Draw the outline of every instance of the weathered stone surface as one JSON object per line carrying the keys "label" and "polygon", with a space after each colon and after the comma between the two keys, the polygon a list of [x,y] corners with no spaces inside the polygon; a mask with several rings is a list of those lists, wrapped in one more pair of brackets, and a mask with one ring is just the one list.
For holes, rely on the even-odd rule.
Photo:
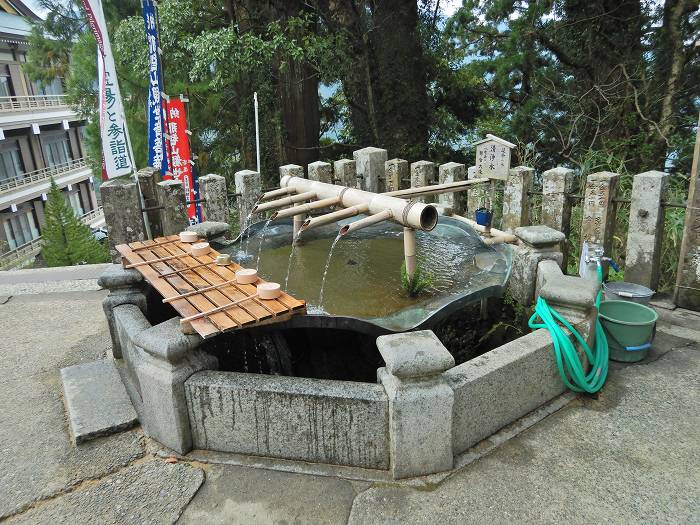
{"label": "weathered stone surface", "polygon": [[98,279],[98,284],[103,287],[111,291],[126,288],[139,287],[144,283],[144,279],[141,273],[134,269],[126,269],[120,264],[112,264],[105,269]]}
{"label": "weathered stone surface", "polygon": [[[421,160],[410,164],[411,188],[416,188],[423,187],[434,184],[437,179],[437,166],[433,162]],[[413,200],[420,202],[430,203],[435,201],[435,196],[423,196],[421,197],[415,197]]]}
{"label": "weathered stone surface", "polygon": [[537,269],[540,261],[547,260],[555,260],[560,267],[563,261],[563,256],[558,247],[549,249],[545,248],[535,248],[524,243],[517,246],[513,249],[513,260],[510,278],[507,285],[512,296],[520,305],[533,305],[535,297],[535,290],[537,282]]}
{"label": "weathered stone surface", "polygon": [[[698,176],[698,167],[696,161],[694,177],[691,175],[684,226],[684,231],[679,260],[676,285],[674,292],[674,300],[679,307],[700,311],[700,176]],[[699,147],[696,142],[696,156]]]}
{"label": "weathered stone surface", "polygon": [[[463,164],[452,162],[439,165],[438,182],[441,184],[464,181],[467,174],[466,166]],[[465,210],[463,193],[447,193],[438,195],[438,203],[444,206],[452,208],[456,214],[462,215]]]}
{"label": "weathered stone surface", "polygon": [[386,191],[396,191],[405,187],[406,185],[404,181],[408,180],[410,176],[408,161],[396,158],[386,161],[385,166]]}
{"label": "weathered stone surface", "polygon": [[635,175],[633,180],[625,263],[625,281],[642,285],[654,290],[657,286],[659,279],[659,269],[663,232],[664,212],[661,203],[665,196],[669,175],[665,173],[656,171],[651,171]]}
{"label": "weathered stone surface", "polygon": [[516,228],[514,234],[523,241],[534,248],[556,248],[561,242],[565,240],[565,235],[561,232],[544,225],[537,225],[533,226],[525,226]]}
{"label": "weathered stone surface", "polygon": [[199,178],[199,190],[200,198],[204,200],[201,203],[202,217],[202,221],[229,222],[229,213],[227,195],[227,186],[225,177],[214,174],[208,174]]}
{"label": "weathered stone surface", "polygon": [[[141,192],[144,200],[144,204],[146,208],[154,207],[159,205],[159,197],[157,189],[157,184],[162,180],[160,170],[152,167],[146,167],[138,170],[137,175]],[[146,212],[150,229],[151,239],[163,235],[160,210],[155,209]]]}
{"label": "weathered stone surface", "polygon": [[602,246],[607,256],[611,253],[615,214],[613,200],[619,175],[608,172],[593,173],[587,177],[583,205],[581,233],[581,241]]}
{"label": "weathered stone surface", "polygon": [[372,192],[381,192],[385,191],[384,187],[385,173],[385,163],[388,158],[387,150],[374,147],[367,147],[353,152],[353,157],[356,162],[357,175],[362,184],[361,189]]}
{"label": "weathered stone surface", "polygon": [[230,231],[230,225],[227,223],[211,221],[204,221],[204,222],[188,226],[185,230],[196,232],[200,238],[211,240],[226,236]]}
{"label": "weathered stone surface", "polygon": [[527,193],[530,188],[534,169],[522,166],[518,166],[509,170],[507,178],[504,185],[502,223],[502,229],[506,232],[511,233],[517,228],[527,224],[529,214],[528,205],[529,201]]}
{"label": "weathered stone surface", "polygon": [[125,430],[135,425],[137,421],[137,415],[126,392],[120,376],[112,358],[80,364],[65,368],[60,371],[63,387],[65,405],[72,438],[76,445],[91,439]]}
{"label": "weathered stone surface", "polygon": [[567,235],[570,224],[571,205],[567,195],[572,193],[575,172],[571,169],[562,167],[558,167],[545,171],[542,175],[543,194],[542,203],[542,223],[550,227]]}
{"label": "weathered stone surface", "polygon": [[184,230],[189,224],[187,209],[185,190],[181,182],[173,179],[160,182],[155,187],[158,204],[163,207],[160,211],[159,217],[161,226],[161,235],[166,236],[176,234]]}
{"label": "weathered stone surface", "polygon": [[125,523],[174,523],[205,480],[203,470],[184,464],[170,464],[156,460],[152,460],[132,466],[87,487],[53,500],[14,519],[11,523],[20,524],[53,523],[97,523],[118,525]]}
{"label": "weathered stone surface", "polygon": [[454,366],[454,359],[437,337],[431,330],[418,331],[386,335],[377,338],[377,347],[385,362],[387,372],[402,379],[436,375]]}
{"label": "weathered stone surface", "polygon": [[[474,187],[473,185],[467,192],[467,206],[466,215],[473,219],[475,218],[475,211],[485,205],[489,189],[488,184],[481,184]],[[468,179],[472,179],[477,178],[477,170],[476,166],[472,166],[467,169]]]}
{"label": "weathered stone surface", "polygon": [[308,164],[307,171],[309,180],[312,180],[331,184],[333,179],[333,172],[332,167],[330,163],[319,161],[317,161],[312,163]]}
{"label": "weathered stone surface", "polygon": [[285,176],[296,177],[304,178],[304,170],[302,166],[291,164],[287,164],[289,165],[284,165],[279,168],[279,172],[280,180]]}
{"label": "weathered stone surface", "polygon": [[142,214],[138,186],[132,178],[121,177],[105,181],[100,188],[101,199],[105,217],[105,221],[109,239],[110,254],[114,263],[120,262],[121,257],[115,249],[116,245],[146,240],[147,236]]}
{"label": "weathered stone surface", "polygon": [[189,335],[183,334],[180,328],[179,318],[175,317],[164,322],[149,328],[140,332],[134,336],[134,344],[147,352],[153,356],[171,363],[176,363],[184,357],[197,349],[202,343],[202,337],[196,334]]}
{"label": "weathered stone surface", "polygon": [[195,448],[207,449],[307,461],[385,469],[389,463],[388,440],[388,414],[387,399],[381,386],[372,384],[275,376],[205,371],[193,375],[186,383],[187,398]]}
{"label": "weathered stone surface", "polygon": [[[249,217],[262,192],[261,178],[259,173],[251,170],[243,170],[234,173],[235,186],[237,197],[237,203],[239,215],[240,231],[242,232],[248,224]],[[215,219],[208,218],[210,221]]]}
{"label": "weathered stone surface", "polygon": [[353,188],[357,187],[358,181],[356,173],[356,163],[354,160],[346,159],[341,159],[334,162],[333,166],[334,176],[334,183]]}

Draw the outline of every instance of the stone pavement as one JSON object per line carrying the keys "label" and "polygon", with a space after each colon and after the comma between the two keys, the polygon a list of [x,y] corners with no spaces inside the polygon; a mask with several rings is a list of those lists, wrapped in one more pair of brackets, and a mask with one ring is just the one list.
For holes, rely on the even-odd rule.
{"label": "stone pavement", "polygon": [[[557,523],[561,522],[670,523],[700,523],[700,437],[699,433],[700,315],[665,313],[653,356],[642,365],[613,365],[608,385],[598,399],[580,398],[436,485],[424,480],[401,483],[373,483],[197,462],[170,464],[154,454],[159,447],[136,429],[75,446],[71,444],[61,396],[59,368],[104,357],[110,344],[101,304],[105,291],[51,292],[71,289],[70,285],[47,286],[43,293],[11,295],[0,300],[0,519],[9,523],[184,523],[191,524],[320,523]],[[78,290],[91,282],[86,278]]]}

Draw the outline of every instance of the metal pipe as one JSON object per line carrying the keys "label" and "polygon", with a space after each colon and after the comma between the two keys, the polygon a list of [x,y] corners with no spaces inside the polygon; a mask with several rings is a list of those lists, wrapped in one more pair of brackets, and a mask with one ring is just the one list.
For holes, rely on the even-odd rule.
{"label": "metal pipe", "polygon": [[284,207],[308,200],[316,199],[316,193],[312,192],[305,192],[288,197],[264,203],[255,206],[252,211],[254,214],[272,209]]}
{"label": "metal pipe", "polygon": [[265,192],[259,197],[259,201],[262,201],[277,197],[282,197],[280,196],[288,195],[294,193],[294,188],[280,188],[278,189],[272,190]]}
{"label": "metal pipe", "polygon": [[387,210],[392,210],[392,220],[402,225],[427,231],[431,230],[436,226],[438,219],[438,213],[435,207],[423,203],[409,202],[393,196],[377,194],[361,190],[329,184],[291,176],[284,176],[280,182],[283,187],[291,187],[301,192],[313,192],[321,199],[335,197],[341,198],[340,203],[345,209],[355,206],[363,206],[371,215]]}
{"label": "metal pipe", "polygon": [[340,199],[336,197],[330,198],[312,202],[310,203],[297,205],[291,208],[284,209],[273,213],[270,218],[273,220],[280,219],[305,213],[310,213],[314,210],[321,209],[327,207],[333,206],[339,203]]}
{"label": "metal pipe", "polygon": [[469,186],[488,182],[491,179],[485,178],[478,178],[462,181],[426,186],[415,188],[411,188],[383,193],[382,195],[405,198],[417,196],[432,195],[447,193],[452,193],[469,190]]}
{"label": "metal pipe", "polygon": [[410,278],[414,275],[416,268],[416,230],[408,227],[404,227],[404,233],[403,237],[404,243],[404,252],[406,271]]}
{"label": "metal pipe", "polygon": [[302,226],[302,230],[306,230],[315,227],[324,225],[357,215],[368,211],[368,206],[364,205],[359,206],[353,206],[317,217],[307,219]]}
{"label": "metal pipe", "polygon": [[344,226],[339,230],[339,235],[343,236],[352,232],[392,218],[393,215],[391,210],[384,210],[384,211],[374,214]]}

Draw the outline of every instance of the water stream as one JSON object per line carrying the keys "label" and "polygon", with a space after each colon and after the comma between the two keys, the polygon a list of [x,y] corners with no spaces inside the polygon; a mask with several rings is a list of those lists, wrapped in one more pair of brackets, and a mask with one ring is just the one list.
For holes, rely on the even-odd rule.
{"label": "water stream", "polygon": [[288,285],[291,272],[292,264],[296,247],[297,247],[298,241],[301,235],[302,231],[300,230],[294,238],[292,242],[288,262],[284,288],[286,290],[288,289]]}
{"label": "water stream", "polygon": [[258,248],[256,260],[256,270],[258,270],[261,256],[262,248],[267,230],[273,218],[269,218],[265,223],[259,235],[260,241]]}
{"label": "water stream", "polygon": [[318,304],[318,308],[321,310],[323,309],[323,305],[324,289],[327,275],[334,249],[336,245],[341,237],[339,232],[331,245],[324,269],[322,278],[320,291]]}

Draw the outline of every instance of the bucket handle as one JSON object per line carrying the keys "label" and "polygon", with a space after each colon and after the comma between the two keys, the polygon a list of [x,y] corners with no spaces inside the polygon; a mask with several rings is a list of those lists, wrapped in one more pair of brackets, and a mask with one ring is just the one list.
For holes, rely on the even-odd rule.
{"label": "bucket handle", "polygon": [[656,334],[657,326],[655,322],[654,324],[651,336],[648,342],[644,344],[637,346],[625,346],[620,343],[613,335],[606,331],[606,336],[612,338],[618,345],[622,347],[627,351],[640,351],[645,350],[651,348],[651,346]]}
{"label": "bucket handle", "polygon": [[641,351],[647,349],[651,347],[651,341],[647,343],[639,346],[629,346],[623,348],[628,351]]}

